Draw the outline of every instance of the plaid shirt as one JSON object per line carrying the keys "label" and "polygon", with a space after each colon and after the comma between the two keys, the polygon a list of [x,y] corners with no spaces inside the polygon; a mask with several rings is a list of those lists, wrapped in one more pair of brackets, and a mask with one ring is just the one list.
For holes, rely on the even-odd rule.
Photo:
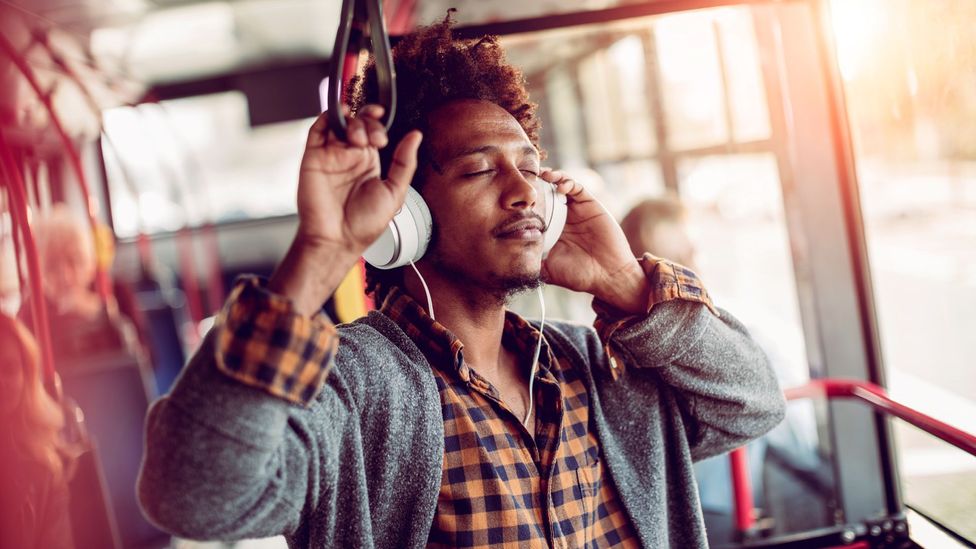
{"label": "plaid shirt", "polygon": [[[611,547],[635,547],[640,546],[610,478],[605,472],[596,435],[589,421],[589,397],[581,374],[555,355],[544,342],[537,374],[534,433],[529,431],[501,399],[499,390],[477,373],[463,358],[464,345],[446,327],[432,320],[413,299],[393,287],[380,310],[399,325],[424,353],[433,368],[441,398],[445,443],[443,475],[429,547]],[[501,344],[518,355],[527,375],[540,332],[512,312],[507,313]]]}
{"label": "plaid shirt", "polygon": [[[431,546],[473,546],[635,547],[640,546],[614,485],[603,464],[598,441],[589,420],[589,397],[581,375],[543,343],[537,379],[534,433],[530,433],[500,398],[500,392],[463,361],[463,344],[443,326],[433,321],[415,301],[395,288],[390,291],[381,309],[408,334],[429,359],[440,392],[445,431],[443,476],[429,542]],[[217,368],[232,378],[298,404],[308,404],[321,389],[339,338],[325,314],[308,319],[294,313],[288,300],[265,291],[256,276],[238,282],[219,321],[224,325],[217,348]],[[696,275],[681,266],[647,255],[640,260],[652,286],[647,311],[658,303],[673,299],[698,300],[717,314]],[[517,354],[527,372],[540,332],[510,311],[507,315],[501,344]],[[605,343],[616,330],[641,317],[624,317],[596,299],[597,329]],[[622,367],[611,357],[613,370]]]}

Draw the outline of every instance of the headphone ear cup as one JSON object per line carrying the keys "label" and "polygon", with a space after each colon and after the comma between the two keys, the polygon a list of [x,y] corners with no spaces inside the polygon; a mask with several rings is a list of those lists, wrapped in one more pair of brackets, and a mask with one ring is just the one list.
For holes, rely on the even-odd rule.
{"label": "headphone ear cup", "polygon": [[404,203],[377,240],[367,248],[362,257],[371,265],[384,270],[398,268],[419,260],[425,254],[432,232],[432,220],[429,209],[420,194],[412,187],[408,187]]}
{"label": "headphone ear cup", "polygon": [[557,192],[555,185],[545,185],[545,216],[546,230],[544,234],[543,243],[544,249],[543,254],[544,258],[554,246],[559,239],[565,225],[568,213],[567,196]]}
{"label": "headphone ear cup", "polygon": [[413,253],[406,256],[409,258],[403,265],[420,260],[426,252],[432,233],[432,219],[429,208],[420,194],[411,186],[407,190],[404,204],[412,217],[416,238],[412,244]]}

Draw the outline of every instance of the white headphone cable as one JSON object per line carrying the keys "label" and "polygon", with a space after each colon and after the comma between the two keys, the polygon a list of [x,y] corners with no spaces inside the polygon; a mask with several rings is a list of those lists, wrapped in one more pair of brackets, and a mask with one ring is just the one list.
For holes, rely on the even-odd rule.
{"label": "white headphone cable", "polygon": [[[546,311],[543,291],[541,286],[537,289],[541,310],[540,334],[534,354],[532,365],[530,369],[529,386],[529,403],[522,424],[526,424],[532,412],[534,404],[534,382],[542,345],[545,322]],[[436,320],[434,313],[430,292],[425,280],[413,262],[409,262],[420,280],[425,292],[428,306],[428,313],[432,320]]]}
{"label": "white headphone cable", "polygon": [[436,320],[434,313],[431,296],[427,285],[424,278],[419,271],[412,260],[411,260],[410,265],[419,278],[424,289],[427,301],[428,309],[428,313],[432,320]]}
{"label": "white headphone cable", "polygon": [[543,291],[541,285],[537,289],[537,294],[539,299],[541,310],[541,320],[539,330],[539,337],[534,354],[532,365],[530,369],[529,386],[529,404],[527,408],[525,416],[522,423],[528,428],[527,422],[533,410],[534,402],[534,382],[542,345],[545,322],[546,311]]}

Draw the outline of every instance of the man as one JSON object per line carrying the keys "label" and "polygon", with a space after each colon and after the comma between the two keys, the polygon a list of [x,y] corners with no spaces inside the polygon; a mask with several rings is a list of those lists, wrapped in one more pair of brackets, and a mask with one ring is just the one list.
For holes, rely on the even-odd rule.
{"label": "man", "polygon": [[[506,64],[496,40],[456,41],[447,20],[406,37],[395,48],[399,108],[388,138],[379,122],[383,110],[366,102],[376,95],[371,67],[352,95],[347,144],[328,133],[324,116],[313,125],[302,165],[298,192],[299,230],[285,258],[268,284],[249,278],[237,284],[218,323],[173,390],[152,408],[147,427],[147,455],[138,489],[147,514],[162,527],[184,537],[226,539],[284,534],[293,547],[529,546],[703,547],[705,538],[692,475],[692,460],[728,450],[772,428],[782,417],[784,403],[765,358],[730,314],[715,310],[694,274],[663,259],[633,256],[619,227],[585,189],[558,172],[541,168],[537,120],[518,71]],[[430,207],[435,233],[426,255],[415,265],[429,289],[437,320],[428,316],[423,281],[410,269],[370,274],[369,288],[381,310],[338,329],[317,311],[397,210],[411,181]],[[547,324],[532,400],[528,378],[540,332],[504,308],[510,294],[539,285],[539,279],[594,295],[598,330],[559,323]],[[566,230],[543,262],[539,198],[544,185],[555,185],[569,200]]]}

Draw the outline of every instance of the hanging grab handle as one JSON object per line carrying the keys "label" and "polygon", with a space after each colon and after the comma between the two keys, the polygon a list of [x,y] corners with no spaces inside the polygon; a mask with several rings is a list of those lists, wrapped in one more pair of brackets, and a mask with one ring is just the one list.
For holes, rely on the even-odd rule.
{"label": "hanging grab handle", "polygon": [[[395,73],[390,45],[382,10],[381,0],[343,0],[340,17],[340,21],[332,54],[331,70],[328,87],[328,112],[329,128],[342,140],[346,140],[346,124],[342,109],[341,93],[346,81],[344,77],[347,53],[357,56],[362,47],[367,30],[376,65],[377,82],[379,91],[379,103],[386,109],[382,121],[388,131],[395,116],[396,104]],[[352,42],[354,50],[349,51]]]}

